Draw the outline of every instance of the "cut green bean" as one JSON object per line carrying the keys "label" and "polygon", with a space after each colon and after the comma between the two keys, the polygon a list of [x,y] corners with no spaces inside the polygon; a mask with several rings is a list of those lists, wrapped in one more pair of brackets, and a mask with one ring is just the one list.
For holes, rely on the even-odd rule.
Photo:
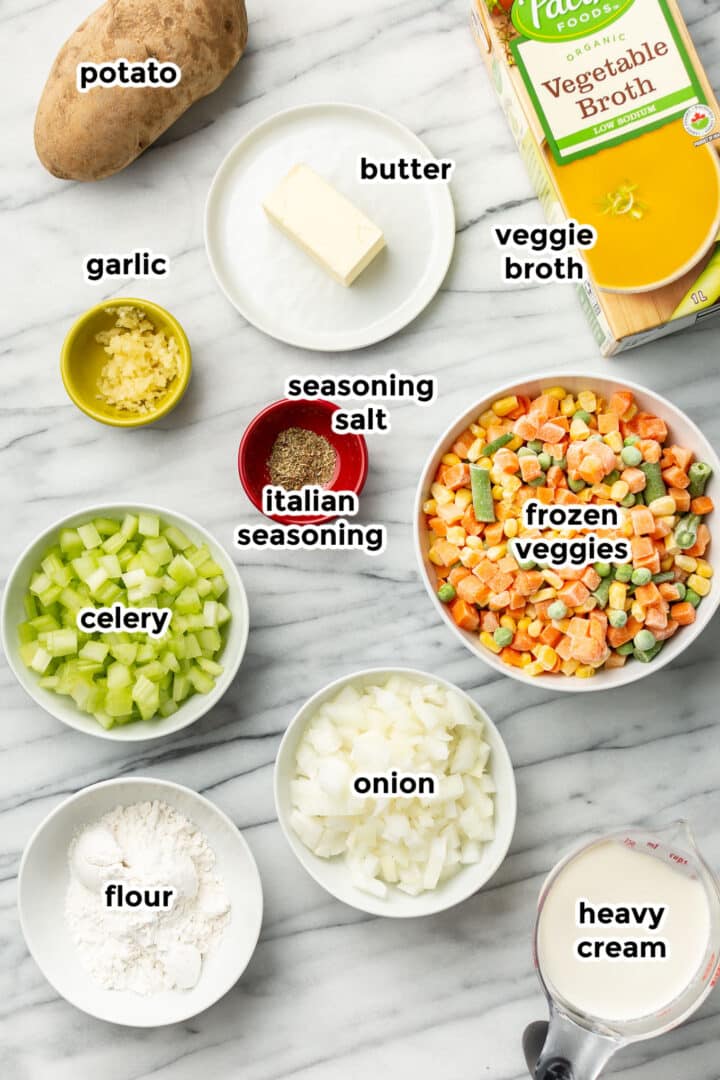
{"label": "cut green bean", "polygon": [[489,523],[495,521],[495,514],[494,501],[492,495],[492,485],[489,470],[472,463],[470,467],[471,475],[471,488],[474,513],[478,522]]}
{"label": "cut green bean", "polygon": [[663,497],[667,494],[666,486],[662,476],[661,467],[659,462],[643,462],[640,466],[641,471],[645,474],[646,480],[646,485],[644,491],[645,500],[648,505],[658,498]]}
{"label": "cut green bean", "polygon": [[689,467],[688,475],[690,480],[689,491],[691,498],[695,498],[704,494],[706,485],[711,476],[713,471],[711,466],[704,462],[695,462]]}
{"label": "cut green bean", "polygon": [[510,433],[505,433],[488,444],[480,451],[480,456],[491,456],[498,450],[502,448],[512,441],[514,435]]}
{"label": "cut green bean", "polygon": [[674,532],[674,540],[678,547],[685,550],[693,547],[697,541],[698,528],[700,521],[699,515],[690,514],[681,519]]}

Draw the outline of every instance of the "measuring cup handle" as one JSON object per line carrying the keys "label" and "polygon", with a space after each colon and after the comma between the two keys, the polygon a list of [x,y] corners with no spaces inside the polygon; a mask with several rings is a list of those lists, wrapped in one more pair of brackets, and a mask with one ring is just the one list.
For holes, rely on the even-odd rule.
{"label": "measuring cup handle", "polygon": [[540,1060],[535,1066],[534,1080],[575,1080],[575,1075],[569,1062],[563,1058],[552,1057],[544,1061]]}
{"label": "measuring cup handle", "polygon": [[526,1030],[523,1041],[527,1064],[533,1080],[596,1080],[611,1057],[619,1047],[618,1042],[578,1025],[568,1017],[551,1008],[550,1024],[532,1024]]}

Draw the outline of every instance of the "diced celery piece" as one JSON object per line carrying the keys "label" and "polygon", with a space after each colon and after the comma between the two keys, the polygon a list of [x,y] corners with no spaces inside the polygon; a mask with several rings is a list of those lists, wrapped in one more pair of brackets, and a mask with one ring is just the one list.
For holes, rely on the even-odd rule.
{"label": "diced celery piece", "polygon": [[156,653],[156,649],[154,645],[148,641],[140,644],[137,651],[136,660],[137,664],[142,664],[152,661],[155,657]]}
{"label": "diced celery piece", "polygon": [[160,663],[162,664],[166,671],[173,672],[179,671],[179,662],[174,653],[168,650],[162,654],[160,658]]}
{"label": "diced celery piece", "polygon": [[60,625],[54,617],[48,614],[39,616],[31,620],[30,624],[36,633],[36,636],[42,633],[46,633],[50,631],[60,629]]}
{"label": "diced celery piece", "polygon": [[178,711],[178,705],[174,700],[170,699],[160,705],[159,713],[163,718],[167,718]]}
{"label": "diced celery piece", "polygon": [[40,674],[44,674],[50,665],[53,658],[50,652],[37,643],[31,643],[34,649],[33,655],[29,665],[33,670]]}
{"label": "diced celery piece", "polygon": [[63,589],[58,585],[52,585],[38,596],[39,599],[44,608],[52,606],[61,595]]}
{"label": "diced celery piece", "polygon": [[131,715],[133,710],[133,704],[132,691],[131,687],[122,687],[124,688],[112,689],[108,688],[103,707],[105,712],[111,717],[115,719]]}
{"label": "diced celery piece", "polygon": [[175,610],[182,614],[199,613],[203,610],[200,598],[196,590],[188,586],[184,588],[175,600]]}
{"label": "diced celery piece", "polygon": [[198,568],[198,573],[207,578],[213,578],[219,576],[223,576],[223,568],[212,559],[208,559],[207,561],[202,563]]}
{"label": "diced celery piece", "polygon": [[35,598],[30,591],[24,595],[24,609],[27,619],[32,619],[38,615],[38,607]]}
{"label": "diced celery piece", "polygon": [[70,586],[62,590],[59,599],[65,608],[73,612],[77,612],[85,605],[85,601],[78,591]]}
{"label": "diced celery piece", "polygon": [[155,660],[136,669],[136,675],[144,677],[154,682],[159,681],[166,673],[165,669],[159,661]]}
{"label": "diced celery piece", "polygon": [[45,638],[45,643],[48,653],[54,657],[58,657],[77,654],[78,645],[76,630],[62,629],[48,632]]}
{"label": "diced celery piece", "polygon": [[158,537],[160,533],[160,522],[158,516],[142,512],[138,515],[138,530],[141,535],[148,537]]}
{"label": "diced celery piece", "polygon": [[84,555],[72,560],[72,566],[78,578],[83,582],[87,582],[87,580],[97,569],[99,564],[96,558],[90,555]]}
{"label": "diced celery piece", "polygon": [[30,622],[24,622],[18,625],[18,639],[21,645],[35,641],[37,637],[37,632],[33,627]]}
{"label": "diced celery piece", "polygon": [[163,587],[164,591],[170,595],[175,596],[181,591],[182,585],[169,576],[169,574],[165,574],[162,579]]}
{"label": "diced celery piece", "polygon": [[215,628],[207,628],[200,631],[198,638],[203,654],[212,656],[220,650],[222,645],[222,639],[219,631]]}
{"label": "diced celery piece", "polygon": [[100,709],[98,709],[93,713],[94,717],[97,721],[104,729],[108,730],[113,727],[115,722],[114,719]]}
{"label": "diced celery piece", "polygon": [[182,702],[190,695],[192,687],[189,678],[185,673],[176,673],[173,680],[173,700],[178,703]]}
{"label": "diced celery piece", "polygon": [[121,526],[120,531],[127,540],[131,540],[135,535],[138,529],[138,517],[128,513],[124,518]]}
{"label": "diced celery piece", "polygon": [[215,598],[219,599],[227,592],[227,584],[224,577],[215,577],[211,579],[212,591]]}
{"label": "diced celery piece", "polygon": [[218,605],[218,624],[223,625],[230,620],[231,614],[228,608],[224,604],[220,603]]}
{"label": "diced celery piece", "polygon": [[124,664],[119,662],[115,662],[110,664],[107,670],[107,682],[108,688],[113,690],[125,687],[131,685],[133,680],[130,668]]}
{"label": "diced celery piece", "polygon": [[85,549],[90,550],[101,546],[102,539],[94,523],[90,523],[78,526],[77,531],[81,539]]}
{"label": "diced celery piece", "polygon": [[60,547],[65,555],[71,558],[81,554],[83,548],[83,544],[80,536],[76,529],[64,529],[60,531],[59,541]]}
{"label": "diced celery piece", "polygon": [[208,628],[215,627],[218,625],[218,605],[216,601],[206,601],[203,607],[203,620],[204,626]]}
{"label": "diced celery piece", "polygon": [[185,636],[184,641],[184,659],[193,659],[203,654],[197,638],[193,633],[188,632]]}
{"label": "diced celery piece", "polygon": [[128,666],[134,664],[136,660],[139,646],[135,643],[117,643],[110,646],[110,654],[119,662]]}
{"label": "diced celery piece", "polygon": [[55,553],[52,553],[42,561],[42,568],[45,573],[55,585],[59,585],[63,587],[69,585],[72,576],[70,568],[65,565]]}
{"label": "diced celery piece", "polygon": [[206,694],[211,692],[215,685],[214,679],[205,672],[201,670],[198,666],[194,665],[191,669],[188,676],[192,685],[197,692],[202,694]]}
{"label": "diced celery piece", "polygon": [[86,583],[92,594],[97,594],[98,590],[109,580],[107,572],[99,565],[87,579]]}
{"label": "diced celery piece", "polygon": [[146,538],[143,544],[143,549],[161,566],[165,566],[170,563],[173,557],[173,552],[167,541],[163,536]]}
{"label": "diced celery piece", "polygon": [[56,675],[43,676],[39,681],[39,684],[41,688],[49,690],[57,690],[59,679]]}
{"label": "diced celery piece", "polygon": [[170,577],[180,585],[188,585],[196,579],[197,575],[196,569],[193,565],[184,555],[178,554],[172,560],[167,568],[167,572]]}
{"label": "diced celery piece", "polygon": [[49,577],[43,573],[34,573],[30,582],[30,591],[39,596],[53,585]]}
{"label": "diced celery piece", "polygon": [[173,548],[179,551],[184,551],[192,546],[192,542],[188,539],[182,531],[176,527],[171,525],[164,530],[164,535]]}
{"label": "diced celery piece", "polygon": [[93,640],[88,640],[80,649],[78,654],[81,659],[92,660],[101,663],[103,663],[107,656],[109,651],[109,646],[101,641]]}
{"label": "diced celery piece", "polygon": [[101,695],[97,687],[90,681],[79,679],[74,686],[70,695],[81,710],[92,713],[99,707]]}
{"label": "diced celery piece", "polygon": [[102,606],[110,607],[115,602],[122,599],[123,591],[115,582],[109,580],[103,584],[101,588],[96,591],[96,598]]}
{"label": "diced celery piece", "polygon": [[107,518],[98,518],[94,520],[94,524],[99,534],[105,538],[118,533],[120,529],[120,524],[115,520]]}
{"label": "diced celery piece", "polygon": [[222,674],[224,669],[221,665],[205,657],[199,657],[196,664],[205,672],[210,675],[216,677]]}
{"label": "diced celery piece", "polygon": [[159,565],[146,551],[140,550],[133,557],[129,564],[129,570],[139,569],[143,569],[148,576],[157,576],[161,569]]}
{"label": "diced celery piece", "polygon": [[122,577],[122,568],[116,554],[107,554],[100,557],[100,565],[105,571],[109,578],[116,580]]}
{"label": "diced celery piece", "polygon": [[132,697],[140,712],[141,717],[145,720],[151,719],[159,709],[159,689],[156,684],[142,675],[136,681],[132,689]]}
{"label": "diced celery piece", "polygon": [[103,541],[102,548],[108,555],[116,555],[122,550],[126,543],[126,538],[122,532],[117,532],[109,536]]}

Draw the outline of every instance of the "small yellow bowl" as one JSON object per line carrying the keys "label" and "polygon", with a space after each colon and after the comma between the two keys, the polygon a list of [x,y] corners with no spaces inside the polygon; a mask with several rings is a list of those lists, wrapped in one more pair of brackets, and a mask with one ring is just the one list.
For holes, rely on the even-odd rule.
{"label": "small yellow bowl", "polygon": [[[66,336],[61,353],[61,374],[66,391],[76,406],[87,415],[98,422],[117,427],[138,427],[152,423],[169,413],[180,401],[190,380],[192,361],[190,344],[181,325],[168,311],[150,301],[134,298],[113,298],[97,305],[85,312],[74,324]],[[108,358],[103,346],[96,341],[96,335],[113,327],[115,323],[114,309],[132,306],[144,312],[157,329],[178,341],[180,370],[166,394],[151,412],[133,414],[104,403],[98,396],[98,383],[102,368]]]}

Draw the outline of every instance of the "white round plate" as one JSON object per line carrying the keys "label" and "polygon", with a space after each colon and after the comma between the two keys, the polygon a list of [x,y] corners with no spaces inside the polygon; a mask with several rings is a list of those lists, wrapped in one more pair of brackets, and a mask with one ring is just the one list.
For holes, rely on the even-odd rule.
{"label": "white round plate", "polygon": [[[113,779],[88,787],[62,802],[38,827],[27,845],[21,861],[18,882],[18,905],[22,930],[31,955],[52,987],[71,1004],[98,1019],[127,1026],[154,1027],[186,1020],[211,1006],[233,987],[246,968],[255,949],[261,928],[263,904],[261,881],[253,855],[238,828],[216,806],[192,790],[170,782],[147,778]],[[68,848],[75,834],[117,806],[158,799],[174,807],[203,832],[216,857],[216,867],[231,900],[231,919],[217,947],[204,959],[200,980],[192,990],[166,992],[150,996],[104,989],[85,972],[63,917],[66,890],[69,883]]]}
{"label": "white round plate", "polygon": [[[336,680],[312,696],[303,706],[290,723],[281,742],[276,759],[274,775],[274,794],[279,823],[292,850],[303,867],[318,884],[337,899],[359,910],[386,917],[407,918],[431,915],[448,909],[467,899],[485,885],[500,867],[508,852],[515,828],[517,808],[516,788],[512,762],[498,729],[477,702],[457,686],[436,675],[406,668],[362,670]],[[412,897],[391,886],[383,900],[358,889],[352,881],[344,856],[327,859],[318,857],[304,845],[290,824],[292,809],[290,785],[296,774],[296,753],[307,725],[322,704],[336,695],[344,686],[360,687],[382,683],[396,673],[421,683],[436,683],[465,699],[470,708],[484,723],[483,737],[490,747],[490,772],[496,784],[495,803],[495,836],[484,845],[480,862],[462,867],[457,874],[434,889]]]}
{"label": "white round plate", "polygon": [[[214,178],[206,205],[205,238],[210,265],[225,295],[249,322],[273,337],[296,346],[325,351],[349,350],[364,347],[394,334],[416,317],[436,294],[447,272],[455,242],[455,217],[449,186],[443,182],[362,183],[358,177],[360,155],[376,160],[413,157],[434,159],[427,147],[406,127],[378,112],[351,104],[315,104],[280,112],[250,131],[229,153]],[[349,199],[384,231],[387,246],[349,288],[341,286],[265,217],[262,203],[296,163],[310,166]]]}

